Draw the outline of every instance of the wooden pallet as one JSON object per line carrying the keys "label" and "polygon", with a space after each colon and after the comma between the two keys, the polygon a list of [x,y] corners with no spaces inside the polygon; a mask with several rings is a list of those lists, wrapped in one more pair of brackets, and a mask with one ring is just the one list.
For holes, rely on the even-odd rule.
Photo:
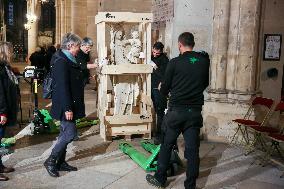
{"label": "wooden pallet", "polygon": [[[115,137],[120,137],[127,141],[130,141],[135,138],[151,139],[151,133],[136,134],[134,133],[132,134],[129,133],[125,134],[119,134],[112,136],[112,138]],[[113,139],[108,139],[111,140]]]}

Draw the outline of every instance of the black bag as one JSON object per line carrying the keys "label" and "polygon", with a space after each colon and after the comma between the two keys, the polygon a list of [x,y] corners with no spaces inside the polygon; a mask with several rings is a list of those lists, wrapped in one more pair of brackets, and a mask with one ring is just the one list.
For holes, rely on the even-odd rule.
{"label": "black bag", "polygon": [[43,98],[46,99],[51,99],[52,93],[52,82],[51,71],[47,73],[46,76],[43,81]]}

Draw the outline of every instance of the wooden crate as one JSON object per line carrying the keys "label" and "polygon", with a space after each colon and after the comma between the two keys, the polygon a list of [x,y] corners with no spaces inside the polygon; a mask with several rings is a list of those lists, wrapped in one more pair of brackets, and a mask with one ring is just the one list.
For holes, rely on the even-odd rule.
{"label": "wooden crate", "polygon": [[[132,135],[141,134],[145,138],[151,138],[152,124],[152,106],[153,108],[151,97],[151,79],[152,67],[145,63],[151,61],[151,31],[152,13],[146,13],[116,12],[99,12],[96,17],[97,31],[97,39],[98,61],[101,62],[108,56],[109,48],[106,41],[106,25],[117,23],[127,24],[125,23],[135,24],[139,30],[140,37],[142,44],[142,51],[145,55],[145,59],[138,64],[103,65],[99,75],[98,100],[98,113],[100,121],[100,135],[105,140],[110,140],[116,136],[124,136],[130,139]],[[122,81],[128,82],[126,80],[131,80],[137,82],[139,87],[139,95],[131,109],[131,113],[128,115],[119,115],[115,114],[114,101],[115,92],[113,88],[116,84]]]}

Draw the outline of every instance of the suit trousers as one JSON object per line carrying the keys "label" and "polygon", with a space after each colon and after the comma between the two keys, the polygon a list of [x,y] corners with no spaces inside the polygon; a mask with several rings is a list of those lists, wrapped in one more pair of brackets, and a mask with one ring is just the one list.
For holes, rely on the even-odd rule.
{"label": "suit trousers", "polygon": [[72,142],[77,136],[77,131],[75,123],[75,121],[61,121],[60,128],[60,133],[56,143],[52,151],[51,155],[57,157],[59,157],[61,153],[63,153],[66,149],[68,144]]}

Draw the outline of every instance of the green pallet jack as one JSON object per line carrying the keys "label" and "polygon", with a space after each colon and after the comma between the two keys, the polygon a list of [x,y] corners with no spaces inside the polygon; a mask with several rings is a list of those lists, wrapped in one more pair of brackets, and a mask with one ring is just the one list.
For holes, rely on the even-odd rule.
{"label": "green pallet jack", "polygon": [[[37,119],[34,120],[35,128],[34,132],[35,134],[50,133],[48,134],[58,133],[60,129],[60,122],[58,121],[54,121],[48,111],[49,110],[41,109],[38,114]],[[85,118],[80,119],[76,120],[76,126],[77,128],[81,128],[98,124],[99,120],[89,120]]]}
{"label": "green pallet jack", "polygon": [[[126,142],[122,142],[119,144],[119,148],[122,152],[126,154],[142,168],[147,172],[156,171],[157,169],[157,158],[160,151],[160,146],[162,145],[156,145],[146,140],[140,141],[140,145],[148,152],[152,155],[148,156],[134,148],[130,143]],[[169,170],[168,171],[168,175],[173,176],[177,172],[178,168],[178,166],[182,166],[182,162],[180,159],[176,150],[173,150],[172,152]]]}
{"label": "green pallet jack", "polygon": [[8,138],[2,138],[0,142],[0,146],[3,147],[9,147],[15,144],[16,142],[16,138],[15,137],[12,137]]}
{"label": "green pallet jack", "polygon": [[128,155],[132,159],[141,167],[146,171],[148,172],[157,170],[157,156],[159,153],[160,149],[160,145],[155,145],[146,141],[141,141],[141,143],[140,143],[143,148],[151,153],[153,153],[148,157],[136,149],[130,144],[127,142],[121,142],[119,145],[119,149],[124,153]]}

